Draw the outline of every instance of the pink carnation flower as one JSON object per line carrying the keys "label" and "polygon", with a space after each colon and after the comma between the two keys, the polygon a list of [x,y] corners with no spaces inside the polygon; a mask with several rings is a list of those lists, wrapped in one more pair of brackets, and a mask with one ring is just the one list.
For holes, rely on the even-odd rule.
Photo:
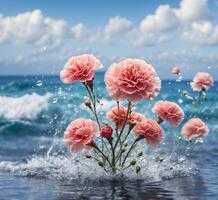
{"label": "pink carnation flower", "polygon": [[182,135],[184,139],[189,141],[195,138],[204,137],[208,135],[209,131],[208,127],[205,124],[201,119],[197,118],[193,118],[191,119],[186,123],[184,125],[181,131]]}
{"label": "pink carnation flower", "polygon": [[172,70],[172,74],[177,75],[181,73],[179,72],[181,72],[179,67],[175,66],[177,67],[173,67]]}
{"label": "pink carnation flower", "polygon": [[141,122],[136,125],[134,129],[133,129],[135,134],[138,136],[142,136],[146,139],[148,144],[153,147],[156,147],[160,145],[163,140],[164,131],[160,125],[155,121],[150,119],[143,119]]}
{"label": "pink carnation flower", "polygon": [[65,144],[70,150],[74,152],[78,152],[85,148],[85,149],[89,149],[91,148],[90,144],[92,143],[93,139],[98,133],[98,127],[96,123],[97,122],[92,121],[92,120],[80,118],[73,121],[69,124],[64,134],[64,140]]}
{"label": "pink carnation flower", "polygon": [[129,117],[128,119],[128,123],[131,124],[136,124],[140,122],[144,119],[146,118],[141,114],[136,112],[132,112]]}
{"label": "pink carnation flower", "polygon": [[[107,114],[107,117],[113,121],[113,122],[118,124],[118,127],[122,127],[124,125],[127,113],[127,108],[123,107],[125,106],[120,105],[119,108],[119,110],[117,106],[112,108],[111,111],[110,110]],[[145,117],[141,114],[136,112],[133,112],[129,114],[126,124],[135,124],[143,120],[144,118]]]}
{"label": "pink carnation flower", "polygon": [[161,83],[160,79],[157,75],[156,72],[152,66],[148,64],[143,60],[137,59],[126,59],[119,63],[115,63],[111,65],[105,74],[105,80],[106,86],[110,96],[117,101],[126,99],[133,102],[145,99],[152,100],[159,92],[161,87]]}
{"label": "pink carnation flower", "polygon": [[159,119],[162,120],[169,122],[170,125],[173,126],[177,126],[183,121],[184,117],[184,113],[183,111],[176,103],[168,101],[158,101],[154,106],[152,109],[152,111],[156,113]]}
{"label": "pink carnation flower", "polygon": [[208,89],[212,86],[214,85],[214,81],[210,74],[209,74],[205,72],[198,72],[191,83],[190,83],[193,90],[196,91],[202,91],[204,89]]}
{"label": "pink carnation flower", "polygon": [[102,66],[101,62],[94,56],[93,55],[85,54],[84,55],[76,56],[73,57],[68,60],[63,69],[60,73],[60,77],[63,82],[67,84],[74,83],[72,82],[78,81],[83,82],[90,81],[94,79],[94,74],[96,69],[100,69]]}
{"label": "pink carnation flower", "polygon": [[118,127],[122,127],[125,121],[126,116],[127,112],[127,108],[123,107],[125,106],[120,105],[119,108],[117,106],[112,108],[111,111],[108,112],[107,115],[108,118],[115,123],[119,124],[118,125]]}

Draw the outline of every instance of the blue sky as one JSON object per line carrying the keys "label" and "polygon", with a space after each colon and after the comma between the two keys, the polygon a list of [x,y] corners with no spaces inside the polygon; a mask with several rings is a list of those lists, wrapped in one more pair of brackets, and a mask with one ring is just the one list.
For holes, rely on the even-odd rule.
{"label": "blue sky", "polygon": [[192,0],[156,1],[152,0],[112,1],[92,0],[82,1],[68,1],[64,0],[60,1],[42,0],[33,1],[21,0],[6,0],[0,2],[0,75],[33,74],[58,74],[60,70],[68,58],[74,55],[86,53],[93,53],[102,60],[106,69],[112,62],[116,62],[128,57],[143,58],[154,66],[162,78],[172,78],[170,71],[173,66],[178,65],[182,68],[184,78],[190,78],[199,71],[207,71],[213,74],[218,73],[218,15],[216,11],[218,8],[218,0]]}

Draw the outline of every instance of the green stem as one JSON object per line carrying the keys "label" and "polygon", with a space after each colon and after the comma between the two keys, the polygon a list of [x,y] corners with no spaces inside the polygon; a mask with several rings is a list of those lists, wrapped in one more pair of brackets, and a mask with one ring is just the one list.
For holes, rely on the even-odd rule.
{"label": "green stem", "polygon": [[103,158],[107,161],[111,168],[112,168],[112,166],[109,160],[105,155],[98,147],[95,143],[95,145],[93,147],[100,153],[102,154]]}
{"label": "green stem", "polygon": [[112,172],[115,173],[116,171],[116,159],[115,161],[116,156],[115,158],[115,153],[112,140],[109,139],[108,141],[111,147],[112,157],[111,166],[112,164]]}
{"label": "green stem", "polygon": [[[119,113],[120,105],[118,100],[117,102],[118,115],[118,119],[120,119],[120,111]],[[117,122],[116,125],[116,133],[118,139],[118,133],[119,127]],[[120,143],[121,146],[121,141],[119,141]]]}
{"label": "green stem", "polygon": [[115,150],[120,140],[124,130],[125,126],[127,122],[129,113],[130,113],[131,107],[131,103],[129,100],[128,105],[128,107],[127,112],[124,123],[121,130],[119,135],[118,136],[117,140],[115,144],[114,149]]}
{"label": "green stem", "polygon": [[97,123],[99,127],[99,130],[101,130],[101,126],[97,115],[96,106],[96,102],[94,93],[91,91],[90,90],[87,84],[85,82],[84,84],[87,90],[90,97],[91,103],[92,101],[93,109],[93,113],[95,117]]}
{"label": "green stem", "polygon": [[126,135],[121,143],[119,152],[118,153],[116,160],[117,158],[117,160],[121,157],[122,153],[122,149],[124,144],[132,129],[130,126],[129,129]]}
{"label": "green stem", "polygon": [[140,137],[139,135],[139,137],[135,139],[135,140],[131,146],[124,159],[122,163],[122,168],[125,164],[125,162],[132,150],[135,146],[137,142],[143,138],[144,137]]}
{"label": "green stem", "polygon": [[[93,108],[92,111],[94,115],[99,128],[99,131],[101,131],[101,127],[98,117],[96,109],[96,98],[93,91],[92,91],[86,83],[83,83],[87,90],[91,101],[92,103]],[[101,147],[103,152],[104,148],[104,144],[105,145],[107,149],[107,146],[102,137],[101,140],[102,145]]]}
{"label": "green stem", "polygon": [[130,163],[127,167],[123,168],[123,170],[125,170],[132,166]]}

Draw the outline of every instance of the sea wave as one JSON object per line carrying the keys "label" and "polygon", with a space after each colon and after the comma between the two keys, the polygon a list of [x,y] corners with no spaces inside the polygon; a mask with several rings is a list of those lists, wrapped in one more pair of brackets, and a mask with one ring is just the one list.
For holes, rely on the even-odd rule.
{"label": "sea wave", "polygon": [[26,94],[22,96],[18,97],[0,96],[0,116],[9,120],[19,120],[23,119],[32,120],[36,118],[39,113],[43,110],[47,109],[48,105],[48,102],[51,96],[52,96],[51,93],[46,93],[46,94],[41,96],[41,95],[34,93],[30,94]]}

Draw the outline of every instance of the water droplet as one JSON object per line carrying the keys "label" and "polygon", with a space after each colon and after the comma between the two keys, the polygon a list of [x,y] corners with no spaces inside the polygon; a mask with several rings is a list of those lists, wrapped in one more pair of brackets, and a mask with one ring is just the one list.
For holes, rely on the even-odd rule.
{"label": "water droplet", "polygon": [[180,99],[177,101],[181,104],[184,102],[182,101],[184,100]]}
{"label": "water droplet", "polygon": [[52,103],[57,103],[58,100],[55,96],[52,100]]}
{"label": "water droplet", "polygon": [[42,52],[46,51],[47,49],[46,45],[45,47],[44,45],[41,49]]}
{"label": "water droplet", "polygon": [[43,82],[40,80],[39,79],[36,83],[36,86],[39,87],[43,85]]}
{"label": "water droplet", "polygon": [[181,157],[180,159],[179,157],[179,162],[182,162],[186,160],[185,157]]}
{"label": "water droplet", "polygon": [[203,138],[197,138],[195,142],[195,144],[200,143],[201,145],[204,141],[203,140]]}

